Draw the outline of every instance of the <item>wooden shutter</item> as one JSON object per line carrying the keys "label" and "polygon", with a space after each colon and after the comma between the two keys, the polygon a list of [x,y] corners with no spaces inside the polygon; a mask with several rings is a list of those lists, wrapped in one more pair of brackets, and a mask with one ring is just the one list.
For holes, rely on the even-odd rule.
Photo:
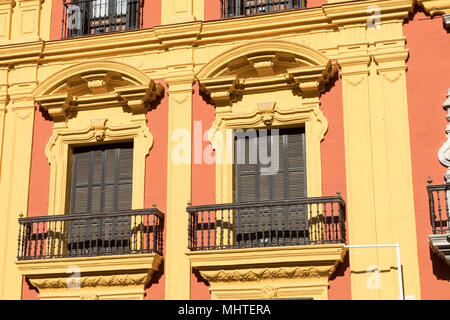
{"label": "wooden shutter", "polygon": [[[256,164],[249,164],[250,151],[248,138],[235,135],[235,197],[238,204],[250,201],[281,200],[286,200],[307,197],[306,189],[305,146],[305,137],[304,128],[280,129],[278,139],[279,145],[278,170],[272,174],[263,174],[264,169],[268,168],[270,164],[266,165],[262,164],[259,155],[262,140],[264,136],[259,130],[257,136],[258,141],[257,145],[258,158]],[[237,229],[238,240],[246,238],[256,238],[258,230],[266,230],[271,229],[275,233],[286,229],[286,225],[295,230],[306,229],[307,220],[305,214],[305,209],[302,205],[294,208],[287,208],[255,209],[243,210],[238,214]],[[271,131],[267,131],[266,139],[268,154],[274,160],[275,150],[271,150]],[[238,163],[238,153],[244,150],[246,163]],[[245,138],[245,148],[238,148],[239,143],[243,144]]]}
{"label": "wooden shutter", "polygon": [[71,214],[88,213],[103,213],[109,216],[104,218],[77,220],[70,224],[70,249],[79,253],[80,249],[93,250],[99,250],[100,245],[105,250],[112,250],[110,245],[113,241],[115,246],[129,244],[131,221],[130,217],[114,217],[115,212],[131,210],[132,204],[133,143],[120,144],[78,148],[74,149],[71,201]]}

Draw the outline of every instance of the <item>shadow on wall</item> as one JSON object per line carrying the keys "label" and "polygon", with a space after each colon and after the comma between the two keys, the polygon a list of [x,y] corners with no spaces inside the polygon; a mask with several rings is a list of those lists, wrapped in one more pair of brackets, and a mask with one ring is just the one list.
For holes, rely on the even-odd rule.
{"label": "shadow on wall", "polygon": [[431,248],[429,249],[430,257],[430,258],[432,262],[432,267],[433,273],[439,281],[440,280],[450,281],[450,266],[449,266],[437,255],[433,252]]}
{"label": "shadow on wall", "polygon": [[349,267],[349,254],[348,251],[342,263],[339,263],[335,271],[331,276],[329,280],[330,281],[334,280],[338,277],[342,277],[344,276],[346,271]]}
{"label": "shadow on wall", "polygon": [[165,268],[164,267],[164,260],[163,260],[160,265],[159,270],[153,274],[150,281],[146,285],[144,290],[146,290],[150,288],[153,284],[158,284],[161,278],[164,273]]}

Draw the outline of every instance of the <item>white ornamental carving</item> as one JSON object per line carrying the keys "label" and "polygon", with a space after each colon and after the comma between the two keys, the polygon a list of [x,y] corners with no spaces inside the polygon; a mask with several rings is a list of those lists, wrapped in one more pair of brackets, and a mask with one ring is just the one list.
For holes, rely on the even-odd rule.
{"label": "white ornamental carving", "polygon": [[447,178],[450,178],[450,88],[448,89],[447,98],[445,102],[444,101],[443,108],[447,111],[447,115],[446,118],[448,122],[446,129],[447,140],[440,149],[438,153],[438,157],[440,161],[443,165],[447,167],[447,171],[445,175],[447,182]]}

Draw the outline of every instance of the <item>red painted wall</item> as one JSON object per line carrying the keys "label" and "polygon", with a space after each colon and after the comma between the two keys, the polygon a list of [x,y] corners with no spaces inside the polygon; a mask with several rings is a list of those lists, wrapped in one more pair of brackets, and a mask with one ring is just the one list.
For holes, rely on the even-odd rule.
{"label": "red painted wall", "polygon": [[407,38],[407,47],[410,51],[410,55],[407,65],[407,91],[411,144],[413,182],[420,274],[422,299],[443,299],[448,300],[450,296],[450,268],[443,263],[436,255],[430,252],[428,241],[428,236],[432,233],[429,216],[428,198],[426,190],[428,176],[432,177],[434,185],[443,183],[443,175],[446,170],[438,161],[437,154],[439,149],[445,141],[446,115],[442,105],[446,98],[447,89],[450,85],[450,34],[446,32],[443,25],[440,15],[432,19],[419,11],[413,19],[404,25],[404,33]]}
{"label": "red painted wall", "polygon": [[[165,89],[164,96],[159,105],[154,109],[147,113],[148,127],[154,139],[154,144],[146,160],[145,198],[145,208],[152,208],[154,202],[158,209],[166,215],[167,193],[167,159],[168,137],[168,107],[167,86],[162,79],[155,82],[163,84]],[[164,260],[159,272],[154,274],[151,281],[147,286],[145,300],[163,300],[165,295]],[[164,228],[163,239],[165,245],[166,234],[166,228]],[[163,254],[165,255],[165,246]]]}
{"label": "red painted wall", "polygon": [[[36,105],[33,133],[31,167],[28,206],[28,217],[46,216],[48,213],[48,206],[50,182],[50,166],[47,158],[45,154],[45,148],[52,134],[53,121],[45,120],[38,107]],[[25,278],[22,287],[22,300],[38,300],[38,292],[25,282]]]}
{"label": "red painted wall", "polygon": [[149,28],[160,25],[161,23],[161,0],[144,0],[143,17],[143,28]]}
{"label": "red painted wall", "polygon": [[[199,94],[199,88],[197,82],[194,86],[193,101],[193,111],[192,115],[193,123],[192,175],[192,205],[204,205],[216,203],[215,186],[215,164],[209,164],[205,163],[202,155],[200,164],[198,153],[201,152],[210,145],[209,141],[203,141],[203,136],[208,129],[210,129],[215,117],[214,110],[214,106],[207,103],[203,99]],[[193,272],[191,276],[191,299],[196,300],[210,300],[209,286],[201,277]],[[197,125],[199,128],[201,123],[201,134],[196,134],[194,129]],[[201,147],[199,142],[201,138],[202,142]]]}
{"label": "red painted wall", "polygon": [[[330,90],[321,95],[321,109],[324,113],[324,115],[328,121],[329,128],[321,145],[322,177],[322,188],[324,196],[335,196],[339,191],[345,202],[346,199],[346,179],[345,156],[343,114],[342,80],[337,78]],[[330,285],[328,293],[330,300],[351,300],[351,294],[350,271],[348,253],[343,263],[339,264],[335,272],[330,279]],[[346,222],[347,240],[349,231]]]}

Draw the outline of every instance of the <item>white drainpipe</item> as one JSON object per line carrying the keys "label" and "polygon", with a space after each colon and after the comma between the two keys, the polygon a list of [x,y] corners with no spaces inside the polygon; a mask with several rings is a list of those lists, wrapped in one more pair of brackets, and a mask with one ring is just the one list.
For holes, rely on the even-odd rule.
{"label": "white drainpipe", "polygon": [[346,245],[345,248],[366,248],[387,247],[394,247],[396,248],[397,260],[398,276],[399,286],[399,299],[401,300],[405,300],[404,298],[403,277],[400,258],[400,250],[399,243],[395,243],[397,244],[378,245],[380,244],[370,245]]}

